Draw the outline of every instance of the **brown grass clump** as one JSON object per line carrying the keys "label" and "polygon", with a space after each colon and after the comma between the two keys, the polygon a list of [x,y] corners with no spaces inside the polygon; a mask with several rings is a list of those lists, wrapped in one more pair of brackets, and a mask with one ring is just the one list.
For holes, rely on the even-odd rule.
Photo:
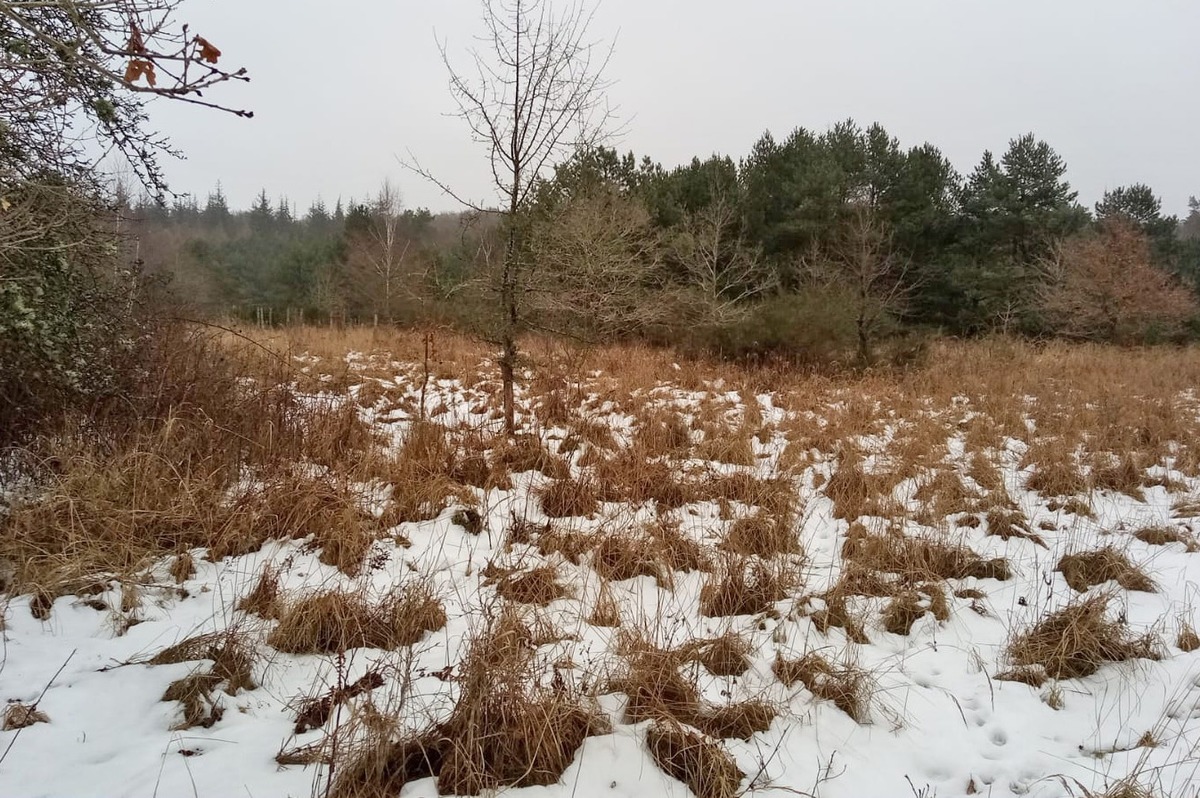
{"label": "brown grass clump", "polygon": [[914,623],[928,612],[933,614],[938,621],[948,620],[950,613],[949,606],[945,592],[939,584],[927,583],[905,591],[893,597],[884,612],[883,617],[884,628],[889,632],[900,635],[908,635]]}
{"label": "brown grass clump", "polygon": [[1026,455],[1026,461],[1034,463],[1034,472],[1026,479],[1026,488],[1046,496],[1068,496],[1087,492],[1089,486],[1074,459],[1071,452],[1060,447],[1045,444],[1032,446]]}
{"label": "brown grass clump", "polygon": [[179,701],[183,708],[183,720],[174,728],[183,729],[198,727],[209,728],[223,716],[223,708],[211,695],[220,687],[229,695],[235,695],[241,691],[255,689],[256,685],[252,678],[253,652],[247,640],[235,629],[188,638],[161,651],[147,662],[152,666],[200,660],[212,660],[212,666],[205,670],[198,670],[170,684],[162,697],[162,701]]}
{"label": "brown grass clump", "polygon": [[585,516],[592,516],[599,508],[599,499],[595,486],[589,481],[569,477],[555,480],[542,488],[538,493],[543,512],[548,516],[554,518]]}
{"label": "brown grass clump", "polygon": [[352,759],[340,768],[331,794],[340,798],[396,795],[408,781],[432,776],[436,778],[440,795],[477,795],[486,790],[552,784],[558,781],[586,736],[606,733],[609,727],[592,702],[563,678],[544,685],[537,668],[531,630],[510,607],[493,616],[471,644],[458,670],[461,689],[452,713],[444,722],[395,742],[388,733],[359,748]]}
{"label": "brown grass clump", "polygon": [[18,701],[8,704],[4,711],[3,716],[2,730],[7,731],[25,728],[38,723],[50,723],[50,718],[38,709],[36,703],[28,705]]}
{"label": "brown grass clump", "polygon": [[1110,545],[1097,550],[1065,555],[1059,561],[1056,570],[1062,573],[1069,586],[1078,592],[1084,592],[1093,586],[1114,580],[1124,589],[1145,592],[1156,592],[1154,581],[1123,554]]}
{"label": "brown grass clump", "polygon": [[697,458],[720,463],[743,466],[753,466],[756,461],[750,430],[744,429],[727,429],[717,426],[707,426],[704,430],[704,438],[696,447],[695,453]]}
{"label": "brown grass clump", "polygon": [[1039,666],[1029,666],[1010,669],[996,674],[994,678],[1000,681],[1008,681],[1021,683],[1038,689],[1050,678],[1043,667]]}
{"label": "brown grass clump", "polygon": [[1093,490],[1108,490],[1125,494],[1140,501],[1145,499],[1142,487],[1144,472],[1132,453],[1128,452],[1118,457],[1111,457],[1092,467],[1089,481]]}
{"label": "brown grass clump", "polygon": [[702,586],[700,596],[700,610],[703,615],[710,617],[741,615],[751,615],[770,610],[775,603],[788,597],[797,581],[786,565],[731,555],[722,562],[717,573],[711,576]]}
{"label": "brown grass clump", "polygon": [[675,466],[662,459],[652,459],[641,449],[636,447],[622,450],[613,456],[598,461],[594,466],[592,475],[600,498],[605,501],[641,504],[653,501],[660,510],[675,509],[693,500],[692,490],[681,478]]}
{"label": "brown grass clump", "polygon": [[1072,604],[1044,618],[1028,631],[1017,636],[1008,643],[1007,654],[1017,667],[1042,666],[1051,678],[1077,678],[1094,674],[1103,664],[1141,658],[1159,660],[1158,641],[1150,634],[1132,638],[1120,623],[1107,617],[1108,596],[1095,596]]}
{"label": "brown grass clump", "polygon": [[691,724],[709,736],[720,739],[735,739],[750,740],[755,733],[768,730],[778,713],[774,706],[764,701],[749,700],[725,705],[705,708],[691,720]]}
{"label": "brown grass clump", "polygon": [[984,559],[967,547],[953,545],[929,538],[896,533],[881,535],[870,534],[864,527],[851,527],[842,550],[842,556],[872,571],[897,574],[908,582],[919,583],[939,579],[992,578],[1004,581],[1012,576],[1008,563],[1004,558]]}
{"label": "brown grass clump", "polygon": [[954,514],[970,511],[980,497],[977,492],[968,488],[956,471],[942,469],[935,472],[933,476],[918,487],[914,495],[915,499],[921,503],[929,520],[941,519]]}
{"label": "brown grass clump", "polygon": [[824,608],[812,612],[809,617],[819,632],[826,635],[831,627],[842,628],[851,642],[865,644],[870,642],[861,620],[850,611],[847,601],[848,594],[844,588],[836,585],[820,597],[824,602]]}
{"label": "brown grass clump", "polygon": [[1200,636],[1192,625],[1186,622],[1182,622],[1176,637],[1176,646],[1181,650],[1188,653],[1200,649]]}
{"label": "brown grass clump", "polygon": [[619,605],[606,584],[602,586],[591,614],[587,617],[587,622],[594,626],[612,628],[621,627],[622,619]]}
{"label": "brown grass clump", "polygon": [[388,594],[377,604],[370,604],[359,594],[337,589],[313,594],[285,604],[281,613],[279,623],[268,636],[267,642],[276,649],[288,653],[336,653],[359,647],[392,649],[416,643],[427,633],[442,628],[447,620],[444,609],[426,582],[416,582]]}
{"label": "brown grass clump", "polygon": [[730,632],[720,637],[709,640],[693,640],[681,647],[680,653],[688,660],[700,663],[711,673],[718,676],[741,676],[752,666],[749,657],[752,648],[749,642],[734,633]]}
{"label": "brown grass clump", "polygon": [[1189,552],[1200,551],[1200,545],[1193,536],[1179,529],[1162,526],[1149,526],[1138,530],[1134,535],[1135,538],[1149,545],[1161,546],[1176,543],[1183,544]]}
{"label": "brown grass clump", "polygon": [[505,609],[473,640],[459,669],[462,691],[452,714],[438,729],[445,749],[437,775],[439,792],[444,795],[474,795],[486,789],[552,784],[559,779],[587,735],[606,733],[608,727],[593,705],[564,680],[544,687],[536,677],[530,629],[510,610]]}
{"label": "brown grass clump", "polygon": [[332,687],[323,696],[306,698],[298,706],[294,734],[299,735],[325,725],[337,707],[358,696],[383,686],[384,682],[382,674],[376,670],[369,670],[363,676],[351,683]]}
{"label": "brown grass clump", "polygon": [[626,721],[633,723],[648,719],[669,719],[691,725],[714,737],[748,739],[756,732],[765,731],[778,713],[774,707],[762,701],[747,701],[715,706],[704,703],[694,680],[683,675],[680,669],[687,663],[702,663],[715,675],[736,675],[748,669],[748,645],[731,635],[713,640],[694,640],[674,649],[660,649],[638,633],[622,635],[619,649],[627,658],[627,666],[624,673],[609,686],[613,690],[625,693],[628,698],[625,710]]}
{"label": "brown grass clump", "polygon": [[552,454],[538,437],[530,435],[521,435],[514,438],[504,440],[492,450],[493,464],[512,473],[522,473],[536,470],[552,480],[566,479],[570,473],[569,466],[565,460]]}
{"label": "brown grass clump", "polygon": [[1028,540],[1044,548],[1048,548],[1043,538],[1030,529],[1029,522],[1024,513],[1014,507],[997,505],[988,510],[986,516],[988,534],[1007,540],[1016,538]]}
{"label": "brown grass clump", "polygon": [[251,673],[255,654],[248,640],[236,628],[225,631],[210,633],[189,638],[162,650],[147,662],[151,665],[161,665],[200,660],[211,660],[213,664],[211,671],[217,683],[224,683],[227,694],[233,695],[242,690],[256,689]]}
{"label": "brown grass clump", "polygon": [[260,574],[254,588],[247,594],[240,599],[236,607],[240,611],[255,614],[267,619],[278,619],[282,608],[279,572],[272,565],[267,565]]}
{"label": "brown grass clump", "polygon": [[789,517],[781,518],[762,509],[750,516],[738,519],[732,524],[723,543],[723,547],[738,554],[768,557],[780,554],[795,554],[801,552],[798,536],[791,524]]}
{"label": "brown grass clump", "polygon": [[193,578],[196,573],[194,558],[190,552],[186,551],[175,557],[170,568],[170,574],[177,584],[181,584],[189,579]]}
{"label": "brown grass clump", "polygon": [[661,564],[654,546],[654,542],[648,535],[608,534],[601,533],[601,539],[594,549],[591,566],[604,580],[621,581],[647,575],[661,582],[663,577]]}
{"label": "brown grass clump", "polygon": [[890,500],[894,489],[895,477],[889,474],[866,473],[860,454],[842,453],[836,470],[824,488],[824,493],[834,504],[834,517],[852,521],[864,515],[878,513]]}
{"label": "brown grass clump", "polygon": [[967,474],[977,485],[990,494],[994,492],[1005,491],[1003,476],[991,458],[982,451],[976,451],[972,453],[968,465]]}
{"label": "brown grass clump", "polygon": [[679,669],[686,659],[681,652],[656,648],[643,638],[625,634],[621,639],[621,650],[628,658],[626,672],[611,685],[613,690],[626,693],[628,699],[625,710],[625,716],[628,722],[634,723],[649,719],[668,717],[689,722],[699,714],[701,702],[700,693],[694,681],[683,676]]}
{"label": "brown grass clump", "polygon": [[392,487],[389,504],[384,515],[384,521],[389,526],[407,522],[418,522],[433,519],[454,499],[468,503],[472,498],[455,480],[461,476],[457,448],[446,428],[440,424],[428,421],[417,421],[409,429],[397,455],[377,465],[375,476]]}
{"label": "brown grass clump", "polygon": [[647,411],[640,419],[634,433],[634,445],[649,457],[674,456],[686,454],[691,445],[691,430],[681,413],[670,408],[657,408]]}
{"label": "brown grass clump", "polygon": [[197,672],[171,683],[160,699],[165,702],[178,701],[183,707],[183,718],[171,730],[184,730],[197,727],[210,728],[223,717],[224,709],[211,695],[220,683],[220,678],[211,672]]}
{"label": "brown grass clump", "polygon": [[797,682],[802,682],[809,691],[820,700],[830,701],[858,723],[863,724],[870,723],[870,703],[872,688],[870,677],[864,670],[851,664],[835,666],[815,652],[811,652],[796,660],[788,660],[778,653],[772,669],[779,681],[790,687]]}
{"label": "brown grass clump", "polygon": [[646,738],[647,746],[654,761],[665,773],[687,785],[698,798],[736,798],[740,793],[740,785],[745,776],[728,752],[715,743],[694,732],[688,730],[679,724],[668,721],[657,721],[648,728]]}
{"label": "brown grass clump", "polygon": [[529,571],[515,571],[502,574],[496,584],[496,593],[507,600],[523,604],[532,604],[544,606],[555,600],[567,595],[566,589],[558,580],[558,571],[552,566],[547,565],[535,568]]}

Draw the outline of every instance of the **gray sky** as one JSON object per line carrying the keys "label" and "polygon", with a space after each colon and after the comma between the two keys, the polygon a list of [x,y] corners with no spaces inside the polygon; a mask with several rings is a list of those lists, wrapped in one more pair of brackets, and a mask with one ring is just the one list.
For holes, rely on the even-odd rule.
{"label": "gray sky", "polygon": [[[937,144],[961,172],[970,171],[985,149],[1002,152],[1011,137],[1032,130],[1066,158],[1071,182],[1089,206],[1109,187],[1145,181],[1163,198],[1165,211],[1183,214],[1189,195],[1200,195],[1200,1],[1187,0],[602,0],[592,31],[597,38],[617,38],[608,74],[625,133],[614,144],[671,165],[716,152],[740,158],[767,128],[781,138],[797,125],[820,131],[839,120],[879,121],[907,147],[927,141]],[[286,193],[303,213],[312,198],[365,197],[389,176],[400,186],[406,205],[452,210],[454,201],[400,168],[396,159],[410,149],[424,164],[471,198],[490,198],[486,154],[473,144],[462,121],[445,116],[454,109],[433,33],[447,42],[451,56],[464,54],[480,27],[478,0],[188,0],[182,9],[193,28],[223,49],[225,66],[246,65],[254,81],[223,87],[209,97],[256,111],[253,121],[156,101],[151,118],[187,155],[187,161],[167,165],[174,190],[204,195],[220,179],[233,206],[245,208],[262,187],[274,198]]]}

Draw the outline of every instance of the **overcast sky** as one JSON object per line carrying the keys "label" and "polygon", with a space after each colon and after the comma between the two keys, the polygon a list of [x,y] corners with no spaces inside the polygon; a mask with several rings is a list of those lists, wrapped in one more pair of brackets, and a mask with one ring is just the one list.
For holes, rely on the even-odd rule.
{"label": "overcast sky", "polygon": [[[1048,141],[1067,160],[1070,180],[1088,206],[1110,187],[1144,181],[1160,193],[1166,212],[1185,213],[1189,195],[1200,195],[1200,1],[1189,0],[601,0],[592,33],[617,45],[607,73],[625,131],[615,145],[670,165],[718,152],[739,159],[768,128],[779,138],[800,125],[820,132],[838,120],[879,121],[907,147],[930,140],[963,172],[969,172],[986,148],[1002,153],[1009,139],[1029,130]],[[174,190],[203,196],[220,179],[232,206],[246,207],[259,190],[290,197],[302,212],[318,194],[331,206],[337,198],[372,194],[385,177],[397,181],[407,206],[451,210],[454,201],[400,168],[396,159],[410,150],[449,183],[474,199],[490,197],[486,154],[473,144],[463,122],[446,115],[454,109],[434,37],[445,41],[451,54],[463,54],[481,30],[479,0],[187,0],[181,11],[193,28],[224,50],[224,66],[246,65],[254,81],[225,87],[208,98],[255,110],[251,121],[156,100],[151,117],[187,153],[187,161],[167,165]]]}

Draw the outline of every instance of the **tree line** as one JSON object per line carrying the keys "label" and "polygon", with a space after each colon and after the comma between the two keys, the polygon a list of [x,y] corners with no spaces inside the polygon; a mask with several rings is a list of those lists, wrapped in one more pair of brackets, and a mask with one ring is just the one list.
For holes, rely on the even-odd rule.
{"label": "tree line", "polygon": [[[1200,203],[1193,199],[1185,220],[1166,214],[1151,187],[1140,184],[1109,190],[1091,210],[1079,203],[1061,156],[1031,133],[1013,139],[999,157],[986,151],[970,174],[960,175],[934,144],[906,147],[877,123],[866,128],[847,120],[820,134],[800,127],[781,140],[765,133],[740,160],[718,154],[675,167],[600,145],[579,148],[535,184],[519,226],[527,270],[518,289],[525,326],[592,340],[637,336],[695,344],[729,354],[845,354],[870,362],[880,342],[918,330],[965,336],[1001,332],[1135,343],[1184,339],[1198,332],[1195,297],[1200,284]],[[483,333],[493,320],[489,284],[504,246],[503,227],[485,213],[440,214],[403,208],[397,188],[386,182],[374,198],[327,207],[319,200],[299,215],[286,198],[273,203],[264,190],[248,211],[232,212],[218,186],[202,206],[187,197],[168,207],[144,200],[130,209],[147,267],[168,271],[212,312],[269,313],[270,318],[412,323],[446,320]]]}

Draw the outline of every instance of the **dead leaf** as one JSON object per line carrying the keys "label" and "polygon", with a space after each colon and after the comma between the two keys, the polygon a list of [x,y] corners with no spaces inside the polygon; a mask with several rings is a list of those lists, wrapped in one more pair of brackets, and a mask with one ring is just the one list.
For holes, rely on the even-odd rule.
{"label": "dead leaf", "polygon": [[129,62],[125,71],[124,78],[128,83],[135,83],[144,75],[150,87],[156,86],[156,76],[153,63],[145,60],[134,59]]}
{"label": "dead leaf", "polygon": [[126,47],[128,51],[134,53],[143,53],[145,48],[143,38],[140,30],[136,24],[131,22],[130,27],[130,37]]}
{"label": "dead leaf", "polygon": [[221,51],[204,38],[197,35],[194,40],[199,47],[199,57],[204,61],[212,64],[216,64],[221,54]]}

